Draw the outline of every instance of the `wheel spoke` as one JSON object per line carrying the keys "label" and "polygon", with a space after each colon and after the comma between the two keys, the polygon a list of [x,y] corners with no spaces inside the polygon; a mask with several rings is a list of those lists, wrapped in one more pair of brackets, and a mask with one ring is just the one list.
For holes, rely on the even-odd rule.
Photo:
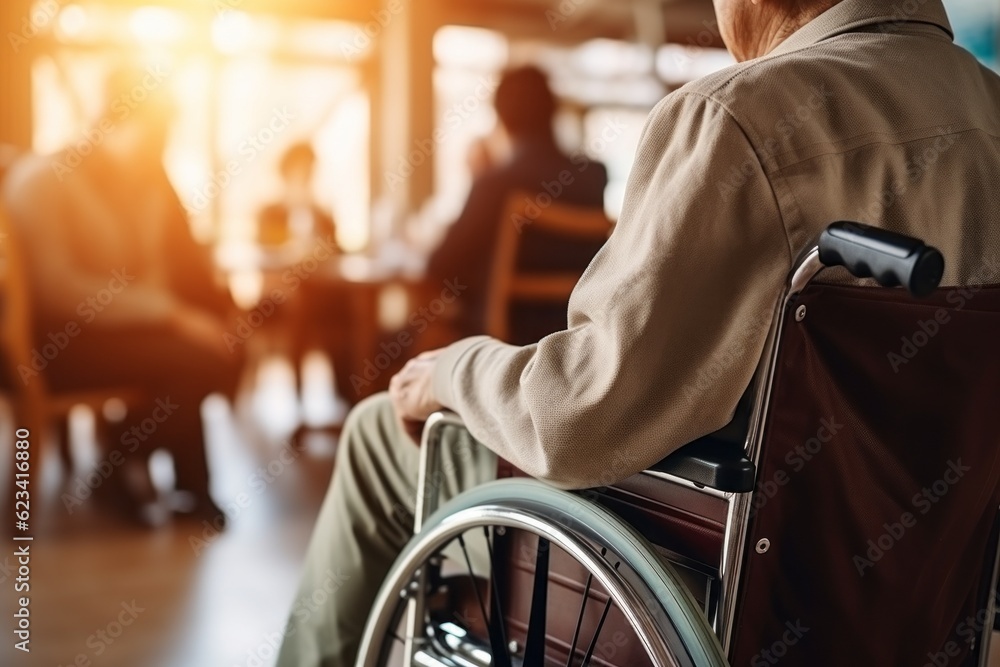
{"label": "wheel spoke", "polygon": [[592,585],[593,574],[589,572],[585,587],[577,624],[574,633],[567,660],[566,667],[571,667],[575,653],[584,616],[589,597],[589,593]]}
{"label": "wheel spoke", "polygon": [[544,661],[546,637],[547,597],[549,573],[549,561],[550,545],[548,541],[539,537],[536,558],[532,598],[523,663],[524,667],[543,667]]}
{"label": "wheel spoke", "polygon": [[[490,567],[490,579],[491,591],[490,598],[491,614],[489,622],[490,624],[490,631],[498,634],[501,642],[504,647],[508,647],[505,628],[505,623],[499,591],[500,590],[497,584],[492,542],[488,526],[483,527],[489,557]],[[508,653],[506,665],[510,663],[510,658]]]}
{"label": "wheel spoke", "polygon": [[[634,530],[590,501],[533,481],[507,480],[470,489],[429,520],[392,567],[373,606],[359,650],[364,667],[390,667],[398,655],[399,640],[405,640],[405,654],[430,656],[443,664],[489,664],[493,667],[551,667],[557,657],[559,667],[597,667],[605,658],[597,650],[622,623],[630,629],[632,642],[621,657],[628,664],[725,667],[729,664],[701,609],[684,595],[684,583],[665,562],[662,568],[652,567],[661,558],[654,548],[636,537]],[[560,650],[547,645],[560,618]],[[440,575],[434,571],[444,552],[454,550],[454,560],[443,564]],[[556,604],[564,575],[567,604]],[[463,620],[456,610],[467,607],[471,617]],[[510,553],[523,545],[528,553]],[[468,592],[468,581],[474,581],[473,593]],[[413,582],[430,584],[416,589]]]}
{"label": "wheel spoke", "polygon": [[[596,629],[590,645],[583,661],[580,667],[587,667],[589,665],[599,637],[612,604],[612,598],[609,596]],[[614,567],[616,571],[618,570],[620,563],[616,563]]]}
{"label": "wheel spoke", "polygon": [[500,667],[510,667],[510,658],[507,647],[493,626],[494,624],[489,622],[489,618],[472,566],[463,535],[458,535],[458,540],[467,566],[469,578],[477,599],[483,619],[487,625],[490,644],[495,666]]}

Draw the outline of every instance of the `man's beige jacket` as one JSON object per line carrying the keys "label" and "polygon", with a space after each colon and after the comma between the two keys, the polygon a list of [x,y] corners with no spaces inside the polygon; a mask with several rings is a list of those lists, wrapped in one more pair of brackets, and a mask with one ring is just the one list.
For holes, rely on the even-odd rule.
{"label": "man's beige jacket", "polygon": [[995,216],[1000,208],[1000,79],[954,43],[942,0],[845,0],[789,37],[770,55],[729,68],[680,89],[660,102],[647,121],[630,178],[622,216],[611,238],[580,280],[570,302],[568,328],[528,347],[515,347],[481,336],[449,346],[435,369],[434,388],[440,402],[460,413],[476,437],[525,472],[563,487],[584,487],[612,483],[650,466],[681,446],[728,423],[761,355],[777,298],[797,257],[832,220],[852,219],[916,236],[941,249],[947,261],[946,285],[1000,283],[1000,234]]}

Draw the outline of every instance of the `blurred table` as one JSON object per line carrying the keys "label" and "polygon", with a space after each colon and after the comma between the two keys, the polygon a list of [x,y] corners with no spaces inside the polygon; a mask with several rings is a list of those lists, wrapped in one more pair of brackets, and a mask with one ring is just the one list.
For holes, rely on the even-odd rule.
{"label": "blurred table", "polygon": [[[226,275],[235,301],[245,312],[250,312],[278,292],[283,300],[300,304],[289,308],[302,327],[317,329],[312,335],[329,335],[329,346],[348,344],[347,354],[333,354],[338,387],[343,398],[353,404],[387,387],[392,372],[418,351],[418,347],[406,346],[397,357],[385,355],[380,347],[385,333],[405,330],[415,305],[429,300],[431,288],[422,275],[422,258],[406,257],[397,245],[388,256],[332,255],[321,241],[268,248],[253,244],[230,244],[217,248],[215,255],[216,264]],[[307,308],[329,302],[330,313],[294,312],[296,308]],[[329,317],[344,319],[340,326]],[[390,356],[387,366],[379,356]],[[361,378],[364,382],[351,383],[350,378]],[[346,341],[331,340],[338,336],[346,336]],[[329,353],[331,347],[320,345]]]}

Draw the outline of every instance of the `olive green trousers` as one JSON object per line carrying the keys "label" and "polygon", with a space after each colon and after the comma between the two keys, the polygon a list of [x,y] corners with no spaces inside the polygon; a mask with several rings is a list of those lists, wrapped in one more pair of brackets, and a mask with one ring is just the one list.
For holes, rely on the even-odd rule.
{"label": "olive green trousers", "polygon": [[[365,622],[384,577],[412,534],[420,450],[398,424],[387,394],[379,394],[359,404],[348,417],[339,444],[332,482],[322,507],[308,548],[300,586],[284,634],[277,667],[354,667]],[[461,429],[448,429],[441,442],[441,475],[433,486],[442,502],[467,488],[496,478],[497,457]]]}

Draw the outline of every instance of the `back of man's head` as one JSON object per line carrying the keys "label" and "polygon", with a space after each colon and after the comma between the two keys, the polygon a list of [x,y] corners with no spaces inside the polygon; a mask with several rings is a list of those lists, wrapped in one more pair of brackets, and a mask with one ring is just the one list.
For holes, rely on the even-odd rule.
{"label": "back of man's head", "polygon": [[316,154],[311,144],[307,142],[296,142],[289,147],[282,155],[279,163],[279,170],[282,176],[287,178],[300,172],[311,173],[316,161]]}
{"label": "back of man's head", "polygon": [[[776,0],[775,4],[785,9],[788,14],[792,16],[810,15],[817,15],[824,12],[843,0]],[[883,4],[887,6],[890,4],[887,0],[872,0],[871,4],[876,5]]]}
{"label": "back of man's head", "polygon": [[[843,0],[714,0],[721,35],[730,52],[740,62],[765,55],[796,31]],[[891,0],[866,0],[871,3],[889,5]]]}
{"label": "back of man's head", "polygon": [[116,67],[107,74],[104,87],[105,98],[103,114],[99,123],[100,127],[111,126],[115,128],[105,140],[105,147],[126,157],[141,157],[159,160],[164,148],[169,130],[177,110],[175,102],[165,79],[166,75],[160,68],[152,66],[143,69],[140,65],[130,64]]}
{"label": "back of man's head", "polygon": [[512,136],[519,137],[546,136],[552,134],[552,122],[556,107],[556,102],[545,74],[536,66],[525,66],[505,71],[495,93],[495,107],[501,123]]}

